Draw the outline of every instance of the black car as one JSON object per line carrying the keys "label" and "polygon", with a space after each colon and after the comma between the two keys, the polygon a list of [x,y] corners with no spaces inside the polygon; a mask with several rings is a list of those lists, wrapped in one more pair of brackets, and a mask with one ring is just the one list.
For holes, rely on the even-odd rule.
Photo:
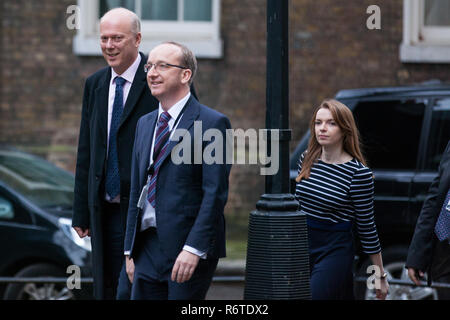
{"label": "black car", "polygon": [[[375,186],[374,206],[376,223],[380,238],[384,264],[389,277],[409,281],[404,265],[416,222],[431,182],[437,176],[437,168],[444,150],[450,138],[450,85],[435,83],[406,87],[374,88],[356,89],[339,91],[335,98],[345,104],[352,110],[362,138],[363,151],[374,174]],[[438,299],[436,290],[429,288],[421,288],[397,285],[391,285],[389,299]],[[303,137],[293,153],[290,163],[291,191],[295,192],[295,183],[294,179],[297,175],[297,162],[301,154],[308,147],[309,131]],[[355,275],[367,277],[366,268],[371,264],[367,256],[359,251],[355,266]],[[366,282],[356,282],[356,296],[362,299],[374,299],[374,293],[366,288]]]}
{"label": "black car", "polygon": [[[73,175],[38,157],[7,147],[0,147],[0,277],[6,280],[0,282],[0,298],[17,300],[80,299],[90,298],[91,283],[81,283],[81,290],[73,287],[76,283],[75,275],[85,279],[91,277],[91,256],[90,238],[80,239],[71,226],[74,179]],[[69,278],[69,286],[65,283],[29,283],[7,282],[6,277],[26,278],[35,277]]]}

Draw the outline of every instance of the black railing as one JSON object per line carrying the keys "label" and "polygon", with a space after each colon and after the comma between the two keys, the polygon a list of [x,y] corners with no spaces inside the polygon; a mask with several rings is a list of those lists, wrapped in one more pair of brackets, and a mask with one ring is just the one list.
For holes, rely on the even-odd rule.
{"label": "black railing", "polygon": [[[0,283],[67,283],[68,278],[62,277],[0,277]],[[421,285],[417,285],[409,281],[397,279],[389,279],[388,281],[390,285],[400,285],[416,287],[426,287],[438,289],[450,289],[450,283],[433,282],[431,286],[428,286],[424,281]],[[213,276],[213,282],[223,282],[227,283],[234,282],[245,282],[245,276]],[[80,278],[80,283],[93,283],[93,279],[88,277],[86,278]],[[362,277],[355,277],[354,280],[356,282],[366,282],[368,278]]]}
{"label": "black railing", "polygon": [[[424,281],[422,284],[418,285],[409,281],[397,279],[388,279],[389,286],[390,285],[400,285],[418,287],[426,287],[439,289],[438,288],[446,289],[450,289],[450,284],[448,283],[434,282],[433,281],[431,286],[428,286]],[[357,277],[353,279],[356,282],[366,282],[368,278],[362,277]]]}
{"label": "black railing", "polygon": [[[0,277],[0,283],[62,283],[66,284],[69,278],[63,277]],[[244,276],[213,276],[213,282],[244,282],[245,278]],[[80,278],[80,283],[93,283],[93,278],[86,277],[88,278]]]}

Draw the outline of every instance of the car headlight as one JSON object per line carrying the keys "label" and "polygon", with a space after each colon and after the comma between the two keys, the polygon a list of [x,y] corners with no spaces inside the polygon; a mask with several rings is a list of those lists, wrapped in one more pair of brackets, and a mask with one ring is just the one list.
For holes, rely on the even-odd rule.
{"label": "car headlight", "polygon": [[92,251],[91,244],[91,240],[89,236],[82,238],[80,238],[77,233],[72,227],[72,220],[67,218],[59,218],[58,220],[61,228],[64,233],[67,236],[76,244],[82,248],[88,251]]}

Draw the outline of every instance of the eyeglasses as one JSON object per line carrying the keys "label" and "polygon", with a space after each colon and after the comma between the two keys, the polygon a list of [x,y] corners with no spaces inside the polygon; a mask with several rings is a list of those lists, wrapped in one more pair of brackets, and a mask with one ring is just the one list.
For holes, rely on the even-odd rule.
{"label": "eyeglasses", "polygon": [[186,67],[167,63],[159,62],[154,64],[148,63],[144,65],[144,72],[147,73],[154,67],[157,72],[162,72],[167,71],[170,67],[174,67],[182,69],[189,69]]}

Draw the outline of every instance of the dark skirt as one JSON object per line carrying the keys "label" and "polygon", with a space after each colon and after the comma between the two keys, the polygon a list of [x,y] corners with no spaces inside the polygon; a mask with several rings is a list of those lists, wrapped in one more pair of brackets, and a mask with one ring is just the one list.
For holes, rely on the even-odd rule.
{"label": "dark skirt", "polygon": [[338,223],[339,224],[323,222],[308,216],[308,232],[310,256],[311,294],[313,300],[354,300],[353,287],[353,271],[354,251],[352,231],[352,223],[348,222]]}

